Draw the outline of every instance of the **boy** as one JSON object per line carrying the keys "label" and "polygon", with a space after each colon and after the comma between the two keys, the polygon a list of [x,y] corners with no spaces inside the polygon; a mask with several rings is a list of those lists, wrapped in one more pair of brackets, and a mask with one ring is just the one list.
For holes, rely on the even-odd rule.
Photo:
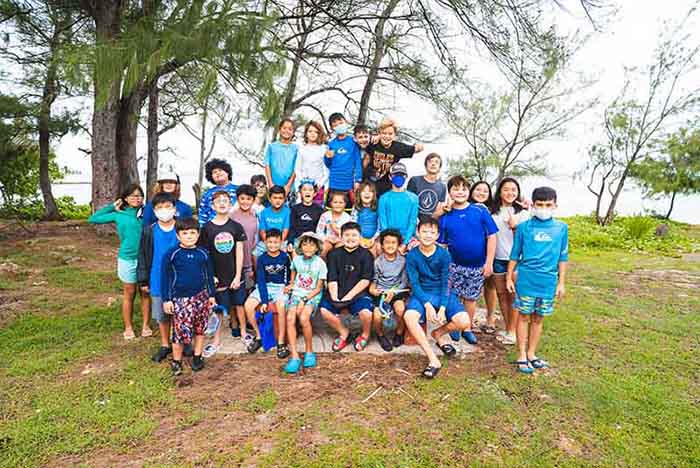
{"label": "boy", "polygon": [[[557,195],[554,189],[547,187],[541,187],[534,190],[532,196],[532,218],[518,225],[508,267],[506,287],[508,291],[515,294],[514,308],[519,312],[516,332],[518,348],[518,357],[516,364],[520,372],[531,374],[536,369],[548,368],[548,363],[535,354],[542,334],[544,316],[552,316],[554,299],[563,297],[565,292],[565,281],[568,258],[568,226],[563,222],[552,219],[553,210],[557,207]],[[518,270],[517,280],[513,279],[516,266]]]}
{"label": "boy", "polygon": [[395,122],[391,119],[385,119],[380,124],[378,128],[379,132],[379,139],[378,143],[368,145],[366,151],[368,155],[367,178],[376,184],[378,198],[391,189],[390,176],[390,168],[401,159],[410,158],[417,152],[421,152],[424,149],[422,144],[409,145],[395,141],[398,128]]}
{"label": "boy", "polygon": [[363,124],[359,124],[354,127],[353,131],[354,139],[360,148],[361,152],[362,162],[363,175],[363,179],[367,178],[365,172],[369,161],[369,157],[366,152],[366,150],[370,142],[370,135],[369,128]]}
{"label": "boy", "polygon": [[439,178],[442,162],[440,155],[436,153],[430,153],[425,159],[424,163],[426,174],[422,176],[414,176],[409,179],[407,190],[417,195],[419,200],[419,215],[439,217],[442,213],[442,207],[446,200],[447,192],[447,188],[444,182],[440,181]]}
{"label": "boy", "polygon": [[316,184],[312,179],[306,178],[300,181],[299,190],[301,202],[291,207],[288,252],[293,253],[294,241],[303,233],[316,230],[320,218],[324,210],[317,204],[313,202],[316,194]]}
{"label": "boy", "polygon": [[257,258],[256,273],[257,286],[245,302],[245,309],[248,321],[252,324],[255,334],[255,339],[247,346],[247,351],[253,355],[262,345],[262,336],[255,317],[255,310],[259,304],[261,313],[267,312],[268,304],[271,302],[275,304],[278,316],[277,357],[281,359],[287,358],[290,353],[285,341],[285,306],[287,302],[287,295],[284,291],[290,282],[290,273],[291,263],[288,255],[280,250],[282,241],[282,233],[277,229],[270,229],[265,239],[266,251]]}
{"label": "boy", "polygon": [[[242,275],[242,280],[247,290],[253,287],[254,281],[253,272],[254,262],[252,254],[257,242],[258,234],[258,218],[254,212],[253,207],[257,194],[255,189],[252,185],[244,184],[237,188],[236,194],[238,203],[236,207],[231,214],[231,218],[242,226],[246,235],[246,240],[243,247],[244,255]],[[232,333],[234,337],[240,336],[240,329],[236,332],[236,328],[232,328]]]}
{"label": "boy", "polygon": [[407,170],[404,164],[399,162],[393,165],[390,170],[391,178],[392,190],[379,199],[378,208],[379,226],[382,231],[388,229],[396,229],[402,234],[403,242],[399,249],[400,254],[404,255],[413,236],[414,238],[419,209],[418,207],[419,201],[417,195],[410,192],[406,192],[404,185],[407,177]]}
{"label": "boy", "polygon": [[235,204],[237,186],[231,183],[232,173],[232,169],[229,163],[221,159],[212,159],[206,163],[205,168],[206,180],[215,185],[204,193],[199,204],[198,215],[199,227],[203,226],[216,215],[212,207],[212,200],[213,194],[219,191],[225,191],[229,193],[233,204]]}
{"label": "boy", "polygon": [[259,235],[260,241],[256,247],[253,255],[257,257],[261,255],[265,250],[265,243],[267,231],[274,229],[280,231],[281,235],[282,249],[286,251],[286,241],[289,233],[290,223],[290,209],[285,205],[286,197],[286,193],[284,187],[278,186],[273,186],[270,190],[270,206],[263,209],[259,216]]}
{"label": "boy", "polygon": [[423,377],[431,379],[437,375],[442,365],[431,348],[421,325],[427,320],[440,326],[432,331],[431,335],[443,353],[448,357],[456,355],[456,349],[450,344],[442,344],[440,340],[445,334],[463,330],[468,324],[467,314],[455,295],[449,292],[448,283],[450,256],[446,249],[435,244],[438,234],[438,222],[433,218],[425,217],[420,220],[418,228],[419,247],[411,250],[406,257],[406,270],[412,290],[404,317],[406,327],[428,358],[429,363],[422,373]]}
{"label": "boy", "polygon": [[[374,260],[374,278],[369,290],[370,294],[376,297],[373,319],[375,331],[382,349],[388,352],[392,351],[394,347],[400,347],[404,341],[404,327],[403,318],[405,310],[405,301],[408,296],[408,282],[405,267],[406,262],[405,257],[398,254],[398,249],[402,242],[401,233],[396,230],[389,229],[381,232],[379,239],[383,253]],[[384,334],[382,323],[382,312],[380,308],[382,302],[392,309],[397,318],[397,328],[392,343]]]}
{"label": "boy", "polygon": [[488,210],[482,207],[468,202],[469,192],[469,185],[465,177],[457,175],[450,178],[448,182],[448,188],[452,204],[451,210],[442,216],[439,221],[440,231],[439,243],[447,247],[452,257],[450,268],[450,288],[459,296],[467,310],[469,317],[469,325],[462,333],[462,337],[471,345],[477,344],[477,339],[472,330],[477,301],[485,279],[491,276],[496,244],[496,235],[498,229]]}
{"label": "boy", "polygon": [[194,372],[204,369],[204,361],[202,356],[205,330],[207,325],[210,309],[216,305],[213,266],[212,260],[205,250],[197,246],[199,231],[197,222],[190,217],[176,221],[176,232],[179,245],[168,251],[164,259],[161,284],[164,313],[172,315],[173,360],[171,367],[174,376],[182,374],[182,365],[183,345],[194,342],[194,354],[191,366]]}
{"label": "boy", "polygon": [[160,349],[152,356],[152,360],[158,363],[164,360],[172,351],[170,344],[170,321],[168,316],[164,314],[161,293],[161,281],[163,260],[166,253],[177,245],[177,238],[175,230],[176,200],[173,194],[162,192],[155,195],[152,200],[153,209],[157,222],[143,228],[140,243],[137,270],[137,279],[141,290],[151,295],[151,311],[158,324],[161,344]]}
{"label": "boy", "polygon": [[358,186],[362,179],[362,160],[360,148],[353,138],[348,135],[350,127],[341,113],[333,113],[329,118],[329,124],[336,136],[328,144],[328,149],[324,158],[324,163],[329,169],[329,191],[341,191],[349,194],[351,204],[354,200],[353,192]]}
{"label": "boy", "polygon": [[[231,208],[231,199],[227,191],[220,191],[213,194],[212,203],[216,216],[202,227],[199,245],[206,249],[213,261],[214,267],[216,290],[216,303],[222,307],[217,309],[230,316],[233,324],[233,316],[237,315],[239,327],[245,328],[245,318],[244,313],[238,313],[245,300],[245,290],[242,283],[242,271],[244,259],[244,244],[247,239],[246,233],[241,225],[230,218]],[[221,344],[221,325],[215,332],[213,342],[204,348],[204,357],[211,357],[217,352]],[[223,317],[219,316],[220,322]]]}
{"label": "boy", "polygon": [[[341,231],[343,246],[333,249],[328,255],[328,280],[327,291],[320,304],[321,315],[324,319],[339,335],[334,341],[332,348],[335,353],[343,349],[353,340],[355,351],[361,351],[366,348],[370,336],[373,304],[367,290],[373,277],[373,258],[368,250],[360,246],[361,235],[359,225],[354,222],[347,222],[342,226]],[[339,316],[340,312],[346,307],[353,316],[359,315],[362,325],[362,333],[356,339],[350,334],[350,330],[344,326]]]}

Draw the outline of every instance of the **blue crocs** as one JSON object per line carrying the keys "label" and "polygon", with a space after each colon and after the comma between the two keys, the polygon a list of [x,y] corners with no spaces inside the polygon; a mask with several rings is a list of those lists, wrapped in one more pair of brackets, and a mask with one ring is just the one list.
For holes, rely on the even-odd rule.
{"label": "blue crocs", "polygon": [[478,341],[476,335],[470,330],[468,331],[463,331],[461,335],[470,345],[476,345]]}
{"label": "blue crocs", "polygon": [[290,358],[287,363],[284,369],[285,372],[289,374],[293,374],[298,373],[299,370],[301,365],[301,360],[298,358]]}
{"label": "blue crocs", "polygon": [[305,353],[303,363],[303,367],[306,368],[311,368],[316,367],[317,363],[317,361],[316,354],[312,352],[308,353]]}
{"label": "blue crocs", "polygon": [[458,331],[453,331],[455,332],[450,332],[449,334],[451,338],[454,342],[459,342],[460,340],[460,332]]}

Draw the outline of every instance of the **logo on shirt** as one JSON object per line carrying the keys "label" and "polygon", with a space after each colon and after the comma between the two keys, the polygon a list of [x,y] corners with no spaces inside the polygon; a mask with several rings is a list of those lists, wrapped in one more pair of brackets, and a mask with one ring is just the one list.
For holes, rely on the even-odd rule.
{"label": "logo on shirt", "polygon": [[354,265],[346,264],[344,267],[344,271],[349,273],[355,271],[355,269]]}
{"label": "logo on shirt", "polygon": [[312,276],[308,274],[302,274],[300,273],[297,278],[297,286],[301,289],[307,290],[311,290],[314,282]]}
{"label": "logo on shirt", "polygon": [[312,217],[307,213],[303,213],[301,216],[301,220],[303,221],[307,221],[308,222],[312,221]]}
{"label": "logo on shirt", "polygon": [[287,266],[280,264],[274,264],[270,265],[266,265],[265,268],[266,273],[270,274],[270,275],[283,273],[286,267]]}
{"label": "logo on shirt", "polygon": [[343,147],[342,147],[337,150],[337,154],[346,154],[347,152],[347,150]]}
{"label": "logo on shirt", "polygon": [[552,237],[547,233],[543,231],[538,231],[540,232],[535,233],[534,238],[535,241],[540,242],[552,242]]}
{"label": "logo on shirt", "polygon": [[436,192],[432,189],[424,189],[418,194],[420,206],[423,211],[430,211],[434,210],[437,205],[438,201],[438,196]]}
{"label": "logo on shirt", "polygon": [[215,236],[214,241],[214,247],[216,251],[223,254],[227,254],[231,252],[234,246],[234,240],[232,235],[228,232],[220,232]]}

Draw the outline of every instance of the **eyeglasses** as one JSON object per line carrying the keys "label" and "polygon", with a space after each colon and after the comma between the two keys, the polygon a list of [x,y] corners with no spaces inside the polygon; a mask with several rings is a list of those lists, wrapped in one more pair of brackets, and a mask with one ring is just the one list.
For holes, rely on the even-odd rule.
{"label": "eyeglasses", "polygon": [[133,194],[129,195],[125,198],[130,198],[134,199],[132,198],[142,199],[143,197],[143,195],[138,195]]}

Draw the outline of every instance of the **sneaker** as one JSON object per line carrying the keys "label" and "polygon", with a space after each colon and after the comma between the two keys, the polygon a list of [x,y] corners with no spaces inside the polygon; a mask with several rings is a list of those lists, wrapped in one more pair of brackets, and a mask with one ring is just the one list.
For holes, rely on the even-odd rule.
{"label": "sneaker", "polygon": [[172,361],[171,364],[171,371],[173,376],[178,376],[182,374],[183,370],[181,361]]}
{"label": "sneaker", "polygon": [[247,347],[247,352],[251,354],[253,354],[257,352],[262,346],[262,340],[257,338],[255,338]]}
{"label": "sneaker", "polygon": [[385,335],[382,335],[377,338],[383,350],[387,352],[391,352],[393,350],[393,346],[391,342]]}
{"label": "sneaker", "polygon": [[204,360],[202,356],[194,356],[192,360],[192,362],[191,367],[194,372],[198,372],[204,368]]}
{"label": "sneaker", "polygon": [[193,348],[191,344],[188,344],[184,346],[183,355],[186,357],[192,357],[194,354]]}
{"label": "sneaker", "polygon": [[213,344],[209,344],[204,347],[202,356],[206,358],[208,358],[214,356],[218,351],[219,347]]}
{"label": "sneaker", "polygon": [[162,362],[172,351],[172,348],[168,347],[161,346],[159,350],[151,357],[152,361],[158,363]]}
{"label": "sneaker", "polygon": [[246,347],[251,343],[252,343],[254,339],[254,335],[248,334],[246,334],[242,339],[244,346]]}
{"label": "sneaker", "polygon": [[450,332],[450,334],[449,334],[451,338],[454,342],[459,342],[460,340],[460,332],[456,331],[454,332]]}
{"label": "sneaker", "polygon": [[241,337],[241,331],[240,327],[232,327],[231,329],[231,333],[232,337],[236,338]]}
{"label": "sneaker", "polygon": [[402,334],[395,334],[392,343],[393,347],[397,348],[403,345],[404,343],[404,335]]}
{"label": "sneaker", "polygon": [[476,345],[478,341],[476,335],[470,330],[466,331],[463,331],[461,335],[470,345]]}

